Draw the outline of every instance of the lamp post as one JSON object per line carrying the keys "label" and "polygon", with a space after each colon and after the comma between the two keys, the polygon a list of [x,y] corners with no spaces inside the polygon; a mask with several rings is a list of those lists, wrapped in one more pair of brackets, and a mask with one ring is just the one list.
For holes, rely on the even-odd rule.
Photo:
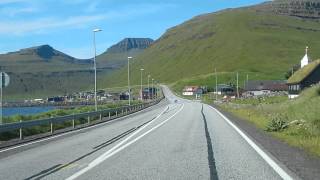
{"label": "lamp post", "polygon": [[148,99],[150,99],[150,87],[149,80],[151,76],[149,74],[148,77]]}
{"label": "lamp post", "polygon": [[96,68],[97,70],[96,65],[96,46],[95,37],[95,33],[98,32],[103,31],[100,29],[94,29],[93,32],[93,37],[94,53],[94,70],[95,74],[94,78],[95,84],[94,90],[95,106],[95,111],[97,111],[97,72]]}
{"label": "lamp post", "polygon": [[143,90],[142,81],[142,77],[144,69],[142,68],[140,69],[141,73],[141,100],[143,100]]}
{"label": "lamp post", "polygon": [[129,107],[131,104],[131,96],[130,81],[130,59],[132,59],[132,57],[128,57],[128,85],[129,99]]}
{"label": "lamp post", "polygon": [[154,79],[152,77],[152,100],[154,97]]}

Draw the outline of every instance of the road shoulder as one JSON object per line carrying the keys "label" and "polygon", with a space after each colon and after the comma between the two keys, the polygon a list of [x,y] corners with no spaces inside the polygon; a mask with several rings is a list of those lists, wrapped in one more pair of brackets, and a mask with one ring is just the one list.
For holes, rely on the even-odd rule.
{"label": "road shoulder", "polygon": [[211,106],[217,109],[223,114],[239,128],[245,132],[253,141],[263,148],[266,152],[270,154],[278,161],[285,165],[289,170],[293,172],[299,177],[303,179],[316,179],[320,177],[320,170],[319,172],[320,164],[320,158],[310,155],[301,149],[291,146],[279,140],[267,133],[260,129],[256,127],[248,121],[237,117],[230,113],[225,111],[218,107],[211,104]]}

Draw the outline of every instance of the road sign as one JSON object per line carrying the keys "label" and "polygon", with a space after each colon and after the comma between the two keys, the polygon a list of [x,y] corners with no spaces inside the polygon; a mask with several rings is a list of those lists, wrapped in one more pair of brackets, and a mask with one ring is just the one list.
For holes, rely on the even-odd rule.
{"label": "road sign", "polygon": [[2,87],[3,88],[8,86],[10,81],[10,78],[8,74],[4,72],[0,72],[0,87]]}

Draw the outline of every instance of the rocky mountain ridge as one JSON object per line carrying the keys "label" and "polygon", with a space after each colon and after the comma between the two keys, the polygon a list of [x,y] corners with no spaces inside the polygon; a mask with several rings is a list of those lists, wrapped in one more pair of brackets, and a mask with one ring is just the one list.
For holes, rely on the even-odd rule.
{"label": "rocky mountain ridge", "polygon": [[106,53],[107,52],[112,53],[119,53],[126,52],[133,49],[145,49],[151,46],[154,41],[150,38],[125,38],[123,40],[107,49]]}

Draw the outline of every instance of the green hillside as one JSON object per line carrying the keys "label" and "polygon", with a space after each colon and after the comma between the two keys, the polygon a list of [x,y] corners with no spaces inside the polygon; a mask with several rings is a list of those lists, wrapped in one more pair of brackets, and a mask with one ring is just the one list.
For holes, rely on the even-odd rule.
{"label": "green hillside", "polygon": [[[218,72],[223,72],[227,73],[238,71],[241,73],[253,73],[264,79],[284,79],[285,72],[295,64],[299,63],[304,54],[305,46],[309,45],[311,58],[315,59],[320,56],[320,24],[318,19],[306,18],[277,14],[272,11],[262,11],[261,9],[269,7],[264,5],[257,6],[246,8],[232,9],[198,16],[182,24],[170,29],[148,49],[134,60],[132,67],[132,77],[135,82],[139,83],[140,74],[139,69],[143,67],[154,77],[162,82],[170,83],[184,79],[188,79],[196,76],[210,74],[216,67]],[[112,75],[106,78],[109,85],[125,84],[126,78],[126,67]]]}
{"label": "green hillside", "polygon": [[130,57],[135,57],[140,53],[144,51],[143,49],[130,49],[130,50],[123,52],[106,52],[98,56],[97,57],[97,67],[102,68],[113,67],[111,68],[119,69],[122,67],[127,65],[127,58]]}

